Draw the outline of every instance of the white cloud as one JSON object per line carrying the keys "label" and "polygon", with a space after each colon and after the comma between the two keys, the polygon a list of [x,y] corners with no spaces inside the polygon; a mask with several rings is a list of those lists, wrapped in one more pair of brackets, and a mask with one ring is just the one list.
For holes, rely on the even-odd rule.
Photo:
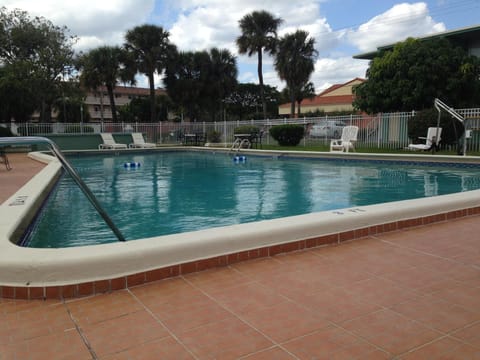
{"label": "white cloud", "polygon": [[11,10],[16,8],[27,11],[32,16],[42,16],[59,26],[67,26],[70,30],[71,35],[76,35],[80,38],[75,49],[84,50],[101,45],[119,45],[123,43],[125,31],[146,21],[154,7],[155,0],[110,0],[106,1],[90,0],[70,0],[66,1],[52,0],[0,0],[0,6],[4,6]]}
{"label": "white cloud", "polygon": [[[34,16],[43,16],[59,26],[65,25],[71,30],[71,34],[79,36],[79,40],[75,48],[80,51],[103,45],[119,45],[123,43],[125,32],[133,27],[152,20],[166,28],[171,34],[170,39],[181,50],[205,50],[213,47],[226,48],[236,55],[239,66],[239,81],[259,83],[256,70],[257,57],[238,56],[235,40],[240,34],[238,22],[244,15],[255,10],[264,9],[285,20],[279,29],[279,36],[300,29],[308,31],[315,40],[319,56],[312,79],[318,92],[331,84],[345,82],[355,77],[364,77],[369,63],[351,58],[352,54],[365,51],[373,50],[378,46],[402,40],[409,36],[420,36],[446,30],[445,26],[433,20],[425,3],[402,3],[375,17],[357,28],[335,31],[323,13],[321,7],[324,0],[306,0],[299,2],[288,0],[244,0],[240,1],[226,0],[112,0],[102,1],[94,0],[0,0],[0,6],[5,6],[10,9],[19,8],[27,11]],[[265,54],[264,59],[264,82],[281,90],[284,86],[273,69],[273,59]],[[139,77],[139,85],[146,85],[145,79]],[[157,78],[156,85],[161,85]]]}
{"label": "white cloud", "polygon": [[421,2],[412,4],[404,3],[396,5],[389,10],[380,15],[376,16],[366,23],[362,25],[355,31],[350,31],[348,35],[349,40],[360,50],[365,52],[375,50],[378,46],[385,45],[404,40],[408,37],[422,36],[438,32],[445,31],[445,24],[435,22],[429,14],[426,3]]}

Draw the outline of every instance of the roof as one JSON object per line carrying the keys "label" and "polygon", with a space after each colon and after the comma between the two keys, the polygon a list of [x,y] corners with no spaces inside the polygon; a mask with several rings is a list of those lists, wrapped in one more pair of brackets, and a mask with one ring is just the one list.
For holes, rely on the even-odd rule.
{"label": "roof", "polygon": [[[134,87],[124,86],[120,86],[116,85],[114,89],[114,93],[141,96],[147,96],[150,94],[150,90],[147,88]],[[162,95],[166,94],[166,90],[158,88],[155,91],[156,95]],[[106,87],[102,86],[100,86],[98,90],[101,91],[107,91]]]}
{"label": "roof", "polygon": [[[331,93],[340,88],[348,86],[354,82],[358,81],[363,82],[366,80],[358,77],[342,84],[335,84],[326,89],[311,99],[306,98],[302,102],[302,107],[309,106],[329,105],[352,104],[355,97],[353,94],[343,95],[330,95]],[[280,109],[281,108],[291,107],[291,102],[279,105]]]}
{"label": "roof", "polygon": [[[465,27],[457,29],[428,35],[415,38],[423,41],[441,38],[447,38],[461,46],[466,47],[473,41],[479,41],[476,39],[480,38],[480,25],[475,25],[473,26]],[[371,60],[379,54],[379,52],[387,50],[391,50],[398,42],[394,43],[377,47],[377,50],[365,53],[354,55],[353,58],[360,59]]]}

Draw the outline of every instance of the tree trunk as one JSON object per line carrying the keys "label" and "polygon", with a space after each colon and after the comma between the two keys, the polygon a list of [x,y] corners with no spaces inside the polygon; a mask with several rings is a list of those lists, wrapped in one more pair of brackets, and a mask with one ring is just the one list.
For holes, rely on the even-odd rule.
{"label": "tree trunk", "polygon": [[267,117],[267,109],[264,91],[263,77],[262,66],[262,48],[260,48],[256,51],[258,51],[258,70],[257,68],[259,81],[260,90],[260,94],[262,103],[263,115],[264,119],[268,118]]}
{"label": "tree trunk", "polygon": [[156,100],[155,91],[154,80],[154,76],[153,72],[148,75],[150,91],[150,108],[151,116],[150,120],[152,123],[157,121],[156,120]]}
{"label": "tree trunk", "polygon": [[112,121],[116,123],[117,122],[117,118],[115,102],[113,90],[115,88],[111,85],[106,85],[110,101],[110,105],[112,114]]}
{"label": "tree trunk", "polygon": [[295,95],[292,89],[291,91],[290,89],[291,110],[290,114],[291,118],[294,118],[295,116],[295,103],[296,105]]}

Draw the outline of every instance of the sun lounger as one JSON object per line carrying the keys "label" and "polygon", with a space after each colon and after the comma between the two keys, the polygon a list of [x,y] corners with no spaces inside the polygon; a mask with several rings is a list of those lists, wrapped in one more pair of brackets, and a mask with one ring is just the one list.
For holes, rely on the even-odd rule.
{"label": "sun lounger", "polygon": [[111,133],[100,133],[103,143],[98,146],[99,149],[127,149],[127,145],[126,144],[118,143],[115,141]]}
{"label": "sun lounger", "polygon": [[142,134],[143,133],[133,133],[131,134],[133,142],[134,143],[130,143],[129,146],[131,148],[155,148],[156,146],[157,145],[153,143],[149,143],[145,142],[144,138]]}

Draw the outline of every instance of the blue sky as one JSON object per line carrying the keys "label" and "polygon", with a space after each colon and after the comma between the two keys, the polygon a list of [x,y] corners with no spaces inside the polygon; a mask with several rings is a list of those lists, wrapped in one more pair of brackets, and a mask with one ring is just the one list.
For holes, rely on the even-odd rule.
{"label": "blue sky", "polygon": [[[121,45],[126,31],[138,25],[152,23],[163,27],[171,33],[170,39],[182,50],[202,50],[214,47],[226,48],[236,55],[235,38],[239,35],[238,20],[247,13],[256,10],[266,10],[285,20],[279,30],[280,36],[300,28],[306,30],[316,39],[316,47],[319,53],[312,79],[318,92],[334,83],[342,83],[357,77],[364,77],[369,62],[352,59],[353,55],[374,49],[378,46],[402,40],[410,36],[419,36],[480,24],[480,0],[439,0],[417,1],[369,0],[304,0],[300,1],[284,0],[102,0],[0,0],[0,6],[23,9],[34,15],[44,16],[57,25],[66,25],[79,39],[75,49],[84,51],[100,45]],[[239,82],[258,82],[256,71],[256,57],[236,56],[239,67]],[[266,56],[264,67],[265,82],[281,90],[284,86],[273,70],[271,57]],[[139,86],[146,86],[146,79],[139,77]],[[160,74],[157,78],[157,86],[162,86]]]}

